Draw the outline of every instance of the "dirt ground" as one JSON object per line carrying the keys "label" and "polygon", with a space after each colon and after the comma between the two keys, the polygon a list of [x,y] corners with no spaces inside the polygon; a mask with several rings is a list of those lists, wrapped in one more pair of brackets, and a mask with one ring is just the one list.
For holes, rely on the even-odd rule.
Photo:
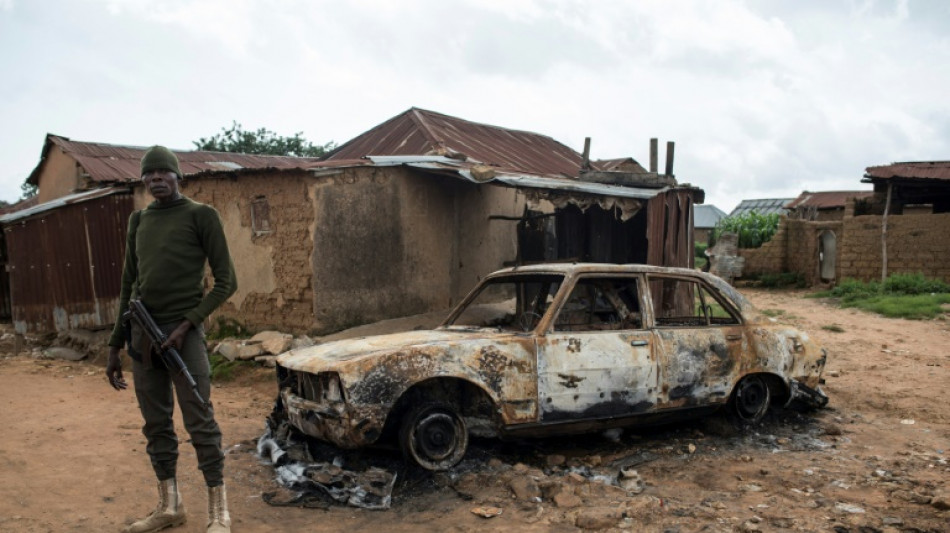
{"label": "dirt ground", "polygon": [[[605,435],[510,442],[475,439],[467,459],[449,474],[431,475],[404,468],[392,451],[339,454],[345,465],[377,464],[398,470],[392,508],[379,512],[335,505],[327,509],[271,506],[262,501],[262,493],[278,490],[272,469],[256,457],[255,446],[277,390],[270,371],[262,370],[214,388],[212,395],[227,447],[226,473],[234,532],[311,531],[571,531],[579,529],[686,532],[699,531],[950,531],[950,466],[946,463],[950,444],[950,320],[912,321],[888,319],[803,298],[804,293],[743,290],[756,305],[816,337],[829,351],[825,390],[831,399],[830,407],[815,413],[776,411],[756,430],[740,434],[713,418],[673,426],[624,432],[614,440]],[[133,393],[109,389],[102,367],[93,363],[35,359],[25,354],[14,355],[11,341],[0,344],[0,532],[116,531],[153,507],[156,493]],[[178,428],[182,441],[179,477],[189,517],[187,525],[170,531],[204,532],[206,504],[202,480],[184,429]],[[609,485],[621,469],[635,469],[643,483],[642,491]],[[502,512],[493,518],[482,518],[471,511],[480,508]]]}

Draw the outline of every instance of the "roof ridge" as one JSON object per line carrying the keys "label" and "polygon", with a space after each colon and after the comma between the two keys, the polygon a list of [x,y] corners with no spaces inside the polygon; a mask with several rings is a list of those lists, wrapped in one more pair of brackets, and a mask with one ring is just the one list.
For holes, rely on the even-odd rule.
{"label": "roof ridge", "polygon": [[415,107],[411,107],[409,111],[409,117],[421,130],[423,135],[428,141],[440,146],[444,146],[444,142],[436,136],[433,129],[423,115],[424,112],[429,113],[428,111]]}

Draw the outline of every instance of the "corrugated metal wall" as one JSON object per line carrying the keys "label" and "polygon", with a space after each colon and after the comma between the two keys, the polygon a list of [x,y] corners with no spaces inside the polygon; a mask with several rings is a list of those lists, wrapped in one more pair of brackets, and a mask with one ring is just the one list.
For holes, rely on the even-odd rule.
{"label": "corrugated metal wall", "polygon": [[59,331],[77,328],[100,328],[114,323],[124,254],[127,220],[133,208],[132,195],[120,193],[79,203],[67,205],[10,224],[4,228],[8,251],[13,323],[19,333]]}

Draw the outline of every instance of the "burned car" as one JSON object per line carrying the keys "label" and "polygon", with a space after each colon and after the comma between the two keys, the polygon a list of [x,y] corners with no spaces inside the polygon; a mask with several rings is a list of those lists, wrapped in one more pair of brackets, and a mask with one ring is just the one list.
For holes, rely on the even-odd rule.
{"label": "burned car", "polygon": [[297,349],[278,356],[279,408],[300,432],[344,448],[367,446],[381,440],[398,442],[407,459],[429,470],[445,470],[463,459],[471,433],[499,436],[537,436],[598,430],[627,425],[659,423],[683,415],[696,416],[723,409],[739,423],[758,423],[772,404],[786,405],[794,401],[813,407],[823,407],[828,400],[819,387],[827,355],[805,333],[762,317],[741,294],[718,277],[692,270],[634,265],[582,264],[545,264],[504,269],[485,278],[436,329],[352,339]]}

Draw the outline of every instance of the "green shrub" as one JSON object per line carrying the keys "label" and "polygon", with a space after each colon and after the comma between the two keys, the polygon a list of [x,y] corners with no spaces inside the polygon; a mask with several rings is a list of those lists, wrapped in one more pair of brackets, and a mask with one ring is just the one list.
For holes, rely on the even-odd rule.
{"label": "green shrub", "polygon": [[212,381],[217,382],[225,382],[233,380],[236,376],[245,371],[257,365],[252,361],[230,361],[222,355],[216,353],[209,356],[210,364],[210,376]]}
{"label": "green shrub", "polygon": [[250,338],[254,333],[233,318],[219,316],[206,336],[208,340],[219,340],[229,338]]}
{"label": "green shrub", "polygon": [[757,248],[772,238],[778,230],[780,215],[776,213],[762,215],[755,211],[748,213],[721,218],[713,232],[714,242],[725,232],[738,234],[738,248]]}

